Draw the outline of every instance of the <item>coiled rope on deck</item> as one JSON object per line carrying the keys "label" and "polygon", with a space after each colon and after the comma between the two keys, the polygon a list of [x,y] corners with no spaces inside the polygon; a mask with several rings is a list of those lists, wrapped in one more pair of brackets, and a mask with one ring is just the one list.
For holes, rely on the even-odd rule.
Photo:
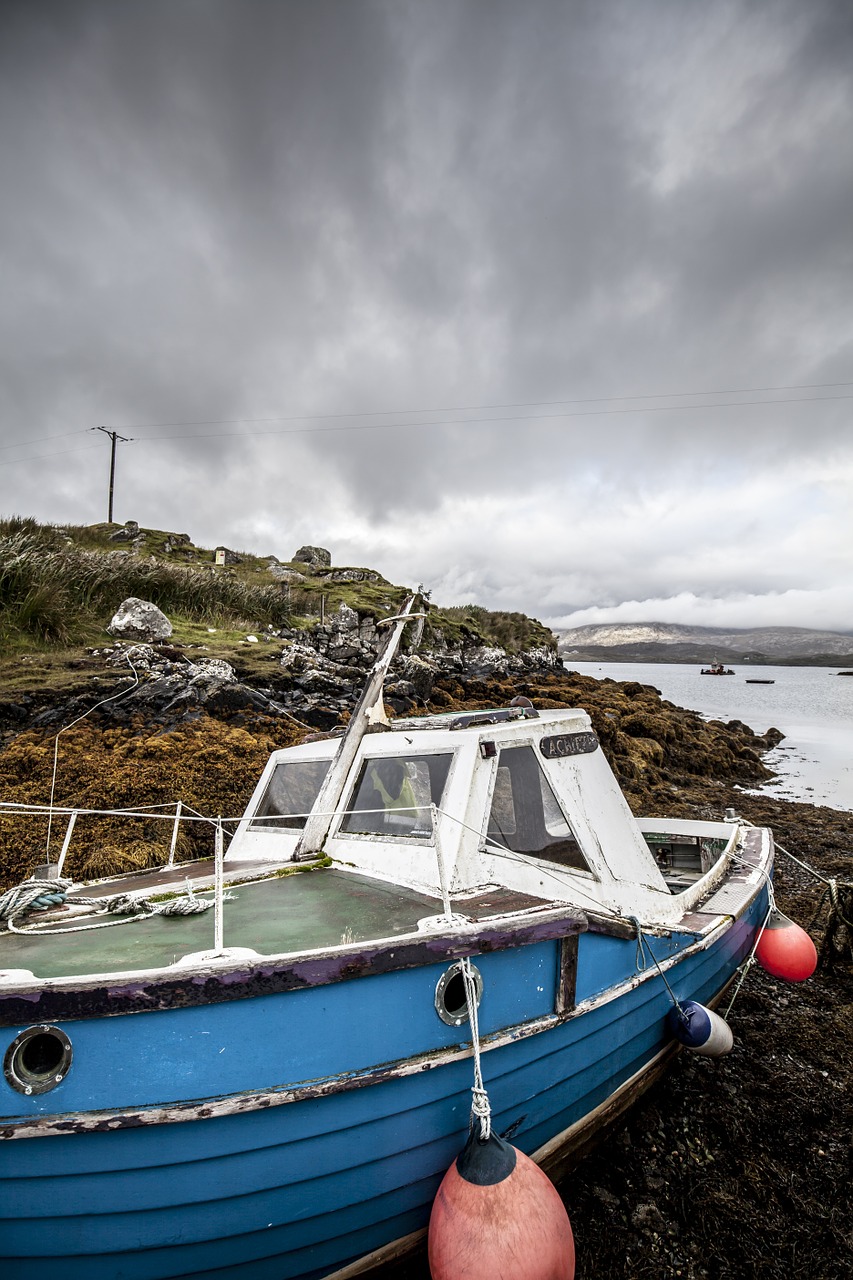
{"label": "coiled rope on deck", "polygon": [[3,893],[0,897],[0,923],[9,921],[32,910],[42,911],[64,902],[67,891],[73,882],[64,880],[29,879]]}
{"label": "coiled rope on deck", "polygon": [[[73,882],[68,880],[33,880],[27,880],[5,892],[0,898],[0,928],[16,933],[40,936],[87,931],[129,922],[141,916],[186,916],[206,911],[214,905],[214,900],[197,897],[189,880],[185,894],[157,902],[140,895],[122,894],[105,897],[97,897],[68,894]],[[116,918],[95,923],[62,926],[55,929],[40,927],[19,927],[16,921],[33,910],[41,911],[63,904],[87,906]]]}

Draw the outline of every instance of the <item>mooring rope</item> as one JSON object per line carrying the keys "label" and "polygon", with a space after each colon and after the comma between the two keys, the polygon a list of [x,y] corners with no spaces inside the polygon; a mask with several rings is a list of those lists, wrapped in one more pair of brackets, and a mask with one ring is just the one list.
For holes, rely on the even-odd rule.
{"label": "mooring rope", "polygon": [[630,915],[627,920],[635,927],[637,935],[636,968],[641,973],[648,969],[648,957],[652,960],[681,1019],[686,1022],[687,1017],[681,1005],[671,987],[662,968],[653,952],[651,945],[645,937],[642,926],[638,918]]}
{"label": "mooring rope", "polygon": [[[821,967],[831,970],[835,956],[844,954],[845,946],[853,959],[853,922],[844,912],[849,911],[853,916],[853,885],[847,884],[840,885],[836,879],[830,879],[827,883],[814,915],[808,926],[809,930],[816,922],[828,898],[830,905],[829,912],[821,948],[819,960]],[[846,943],[843,937],[846,929]]]}
{"label": "mooring rope", "polygon": [[474,1082],[472,1089],[471,1128],[478,1121],[480,1128],[480,1140],[486,1142],[491,1134],[491,1108],[482,1073],[478,1012],[477,988],[469,956],[459,961],[464,983],[467,1008],[472,1036],[472,1046],[474,1062]]}
{"label": "mooring rope", "polygon": [[[809,928],[816,922],[823,906],[825,901],[829,899],[831,908],[830,918],[836,917],[848,928],[853,929],[853,922],[844,915],[841,904],[841,894],[839,890],[839,882],[835,879],[831,879],[826,882],[826,887],[818,904],[815,914],[809,924]],[[848,884],[842,884],[842,890],[850,890],[853,886]]]}
{"label": "mooring rope", "polygon": [[9,921],[32,910],[46,910],[51,906],[62,903],[72,882],[67,880],[32,879],[25,881],[3,893],[0,897],[0,922]]}
{"label": "mooring rope", "polygon": [[[829,911],[820,952],[819,962],[821,967],[831,968],[833,951],[843,952],[846,943],[836,944],[836,935],[840,930],[847,929],[847,946],[853,959],[853,920],[847,918],[846,911],[853,915],[853,881],[841,881],[836,877],[827,877],[774,840],[774,847],[825,886],[824,890],[814,914],[807,927],[809,931],[817,922],[827,900],[829,901]],[[768,887],[771,897],[771,910],[774,906],[772,883],[768,877]],[[754,961],[754,947],[753,953],[745,963],[748,969]],[[766,919],[756,941],[756,946],[766,926]],[[741,818],[741,822],[749,826],[754,826],[748,820]],[[740,988],[739,982],[735,995]]]}
{"label": "mooring rope", "polygon": [[794,862],[813,876],[827,885],[831,881],[803,860],[797,857],[774,840],[774,847],[780,852],[784,854]]}
{"label": "mooring rope", "polygon": [[750,969],[756,964],[756,952],[771,917],[776,909],[775,894],[772,880],[767,875],[766,883],[768,898],[768,908],[761,925],[758,930],[749,954],[736,971],[740,974],[730,1001],[722,1018],[727,1020]]}

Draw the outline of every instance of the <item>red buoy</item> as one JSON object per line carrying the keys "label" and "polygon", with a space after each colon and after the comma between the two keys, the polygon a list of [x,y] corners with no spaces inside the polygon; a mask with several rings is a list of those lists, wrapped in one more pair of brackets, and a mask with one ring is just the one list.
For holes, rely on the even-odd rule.
{"label": "red buoy", "polygon": [[790,982],[804,981],[814,973],[817,965],[817,953],[813,941],[805,930],[774,908],[758,943],[755,954],[758,961],[765,970],[775,976]]}
{"label": "red buoy", "polygon": [[512,1276],[514,1280],[573,1280],[575,1269],[575,1247],[569,1218],[553,1183],[529,1157],[494,1134],[484,1141],[472,1133],[465,1147],[446,1174],[438,1190],[431,1213],[428,1240],[429,1265],[433,1280],[494,1280],[494,1276]]}

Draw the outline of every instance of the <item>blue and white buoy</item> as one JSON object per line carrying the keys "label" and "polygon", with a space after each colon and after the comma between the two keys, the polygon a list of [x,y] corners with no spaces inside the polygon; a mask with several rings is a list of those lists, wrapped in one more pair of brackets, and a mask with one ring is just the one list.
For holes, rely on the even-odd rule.
{"label": "blue and white buoy", "polygon": [[733,1046],[733,1035],[730,1027],[720,1016],[699,1002],[688,1000],[672,1008],[667,1015],[667,1027],[683,1045],[701,1055],[717,1057],[723,1056],[730,1052]]}

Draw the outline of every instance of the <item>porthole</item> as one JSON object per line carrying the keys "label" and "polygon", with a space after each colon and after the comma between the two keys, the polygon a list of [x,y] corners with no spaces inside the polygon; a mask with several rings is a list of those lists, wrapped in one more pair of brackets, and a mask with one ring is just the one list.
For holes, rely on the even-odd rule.
{"label": "porthole", "polygon": [[[462,965],[457,962],[450,966],[441,976],[436,986],[435,999],[435,1008],[442,1021],[451,1026],[460,1026],[469,1021]],[[470,965],[474,982],[478,1008],[482,999],[483,985],[482,977],[476,966]]]}
{"label": "porthole", "polygon": [[64,1078],[70,1068],[72,1057],[72,1047],[68,1036],[56,1027],[44,1025],[30,1027],[19,1034],[9,1047],[4,1058],[4,1072],[7,1082],[16,1090],[26,1095],[44,1094],[55,1088]]}

